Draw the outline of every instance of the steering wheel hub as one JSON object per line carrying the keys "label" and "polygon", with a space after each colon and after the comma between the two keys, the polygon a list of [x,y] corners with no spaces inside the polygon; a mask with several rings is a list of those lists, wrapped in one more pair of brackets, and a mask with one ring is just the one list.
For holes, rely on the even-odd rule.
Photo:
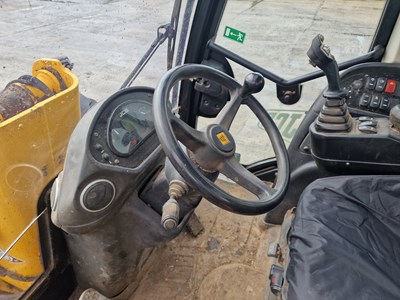
{"label": "steering wheel hub", "polygon": [[234,154],[235,148],[235,142],[233,136],[225,129],[222,126],[218,125],[211,125],[209,131],[209,137],[212,142],[212,145],[222,154],[227,155],[225,154],[230,154],[230,155]]}

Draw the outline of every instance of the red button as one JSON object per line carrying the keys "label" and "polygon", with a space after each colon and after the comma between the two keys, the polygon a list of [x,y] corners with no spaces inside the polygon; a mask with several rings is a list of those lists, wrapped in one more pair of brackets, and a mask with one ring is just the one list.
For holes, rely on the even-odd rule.
{"label": "red button", "polygon": [[394,92],[396,88],[397,83],[396,80],[387,80],[387,82],[385,90],[386,93],[390,93],[390,94],[394,93]]}

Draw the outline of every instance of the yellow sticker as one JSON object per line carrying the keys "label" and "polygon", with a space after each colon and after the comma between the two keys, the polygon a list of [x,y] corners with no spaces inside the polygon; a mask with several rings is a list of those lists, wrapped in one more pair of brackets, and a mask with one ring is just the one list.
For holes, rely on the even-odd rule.
{"label": "yellow sticker", "polygon": [[230,141],[224,132],[219,132],[221,133],[216,134],[217,138],[218,138],[222,145],[226,145],[230,143]]}

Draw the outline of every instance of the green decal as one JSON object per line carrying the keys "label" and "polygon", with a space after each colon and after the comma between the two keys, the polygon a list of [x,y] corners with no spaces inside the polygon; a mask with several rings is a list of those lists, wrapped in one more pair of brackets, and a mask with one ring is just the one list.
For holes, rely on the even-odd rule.
{"label": "green decal", "polygon": [[246,35],[245,33],[235,29],[228,26],[225,27],[224,36],[235,41],[240,42],[238,43],[243,43]]}
{"label": "green decal", "polygon": [[[305,111],[297,110],[274,110],[272,109],[267,111],[280,131],[284,140],[290,143],[296,131],[302,120],[305,115]],[[261,123],[257,123],[259,128],[265,130]]]}

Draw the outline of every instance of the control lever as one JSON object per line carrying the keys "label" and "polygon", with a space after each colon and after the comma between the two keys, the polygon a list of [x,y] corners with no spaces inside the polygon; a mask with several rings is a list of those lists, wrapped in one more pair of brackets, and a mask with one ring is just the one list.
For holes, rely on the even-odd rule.
{"label": "control lever", "polygon": [[331,53],[329,47],[323,44],[324,39],[323,35],[319,34],[313,39],[310,49],[306,52],[311,64],[315,67],[319,67],[325,74],[327,78],[328,84],[328,89],[324,93],[324,97],[329,98],[335,98],[342,97],[346,96],[346,92],[340,88],[340,84],[339,73],[338,65],[334,57]]}
{"label": "control lever", "polygon": [[258,73],[254,72],[247,75],[240,91],[240,96],[244,98],[252,94],[260,92],[263,88],[265,83],[265,81],[262,75]]}
{"label": "control lever", "polygon": [[334,57],[331,53],[329,47],[323,44],[324,39],[323,35],[319,34],[313,39],[310,49],[306,52],[311,64],[320,68],[326,75],[328,83],[328,87],[326,91],[324,91],[323,96],[326,100],[324,105],[315,123],[316,129],[320,131],[335,132],[350,131],[352,124],[352,120],[348,110],[347,103],[346,105],[347,92],[341,88],[340,84],[339,71],[337,63]]}
{"label": "control lever", "polygon": [[185,195],[186,195],[189,189],[186,183],[180,180],[174,179],[169,184],[169,189],[168,193],[170,198],[163,206],[162,211],[161,223],[165,230],[172,230],[177,227],[179,223],[180,214],[179,204],[176,200]]}

